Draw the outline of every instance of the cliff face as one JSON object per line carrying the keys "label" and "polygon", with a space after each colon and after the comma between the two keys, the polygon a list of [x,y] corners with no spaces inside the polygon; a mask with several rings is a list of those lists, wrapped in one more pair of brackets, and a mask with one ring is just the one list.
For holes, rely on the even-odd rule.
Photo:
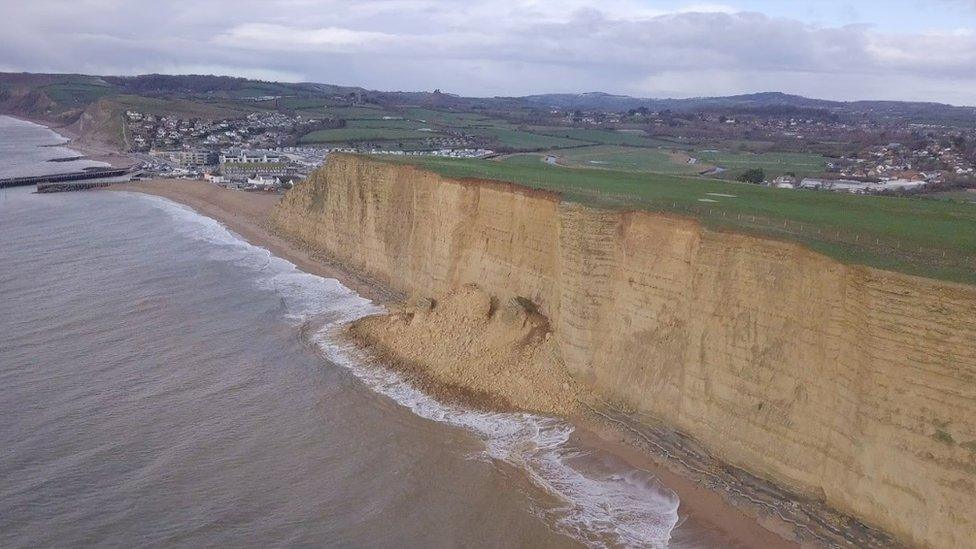
{"label": "cliff face", "polygon": [[912,544],[936,547],[962,547],[976,539],[976,309],[976,288],[841,264],[793,244],[705,230],[694,221],[646,213],[619,213],[559,202],[555,196],[496,183],[455,181],[413,168],[373,162],[356,157],[336,156],[320,172],[288,193],[274,214],[275,228],[404,293],[432,295],[473,283],[498,296],[527,296],[549,317],[563,362],[573,375],[609,400],[657,418],[699,440],[723,460],[865,520]]}

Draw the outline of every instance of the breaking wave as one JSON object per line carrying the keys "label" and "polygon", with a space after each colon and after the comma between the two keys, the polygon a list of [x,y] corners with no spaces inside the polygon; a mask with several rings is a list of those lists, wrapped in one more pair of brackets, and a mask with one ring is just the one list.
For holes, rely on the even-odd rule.
{"label": "breaking wave", "polygon": [[574,426],[562,420],[532,414],[483,412],[441,403],[410,385],[397,373],[369,362],[354,346],[342,342],[336,333],[344,323],[385,310],[334,280],[302,272],[295,265],[243,240],[217,221],[167,199],[141,194],[132,194],[153,203],[178,221],[179,230],[187,236],[212,243],[211,258],[231,262],[254,273],[254,284],[279,294],[284,315],[298,324],[318,326],[308,337],[328,360],[347,369],[371,389],[391,399],[423,418],[464,429],[478,438],[485,446],[481,457],[499,461],[522,470],[534,484],[560,502],[537,510],[538,514],[558,530],[591,546],[666,547],[678,520],[679,497],[649,472],[629,467],[620,460],[580,445],[573,441]]}

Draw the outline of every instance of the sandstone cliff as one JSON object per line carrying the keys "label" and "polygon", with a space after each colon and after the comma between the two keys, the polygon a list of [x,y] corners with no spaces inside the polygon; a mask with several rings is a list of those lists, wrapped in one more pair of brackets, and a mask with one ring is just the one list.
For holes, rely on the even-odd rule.
{"label": "sandstone cliff", "polygon": [[976,296],[976,288],[841,264],[794,244],[705,230],[696,221],[647,213],[621,213],[560,202],[557,196],[498,183],[450,180],[418,169],[337,155],[314,176],[288,193],[273,215],[276,229],[332,256],[348,266],[407,294],[434,295],[474,282],[494,295],[527,297],[549,318],[561,360],[576,380],[611,401],[660,420],[697,439],[723,460],[881,527],[906,542],[929,547],[968,547],[976,537]]}

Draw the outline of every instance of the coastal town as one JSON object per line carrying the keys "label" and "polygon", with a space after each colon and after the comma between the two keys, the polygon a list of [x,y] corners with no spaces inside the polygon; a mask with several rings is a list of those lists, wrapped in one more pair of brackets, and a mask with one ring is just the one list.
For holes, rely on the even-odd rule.
{"label": "coastal town", "polygon": [[731,183],[746,183],[778,189],[972,200],[976,180],[976,109],[924,103],[834,102],[776,93],[680,100],[657,100],[599,94],[556,94],[515,98],[468,98],[440,92],[392,93],[325,85],[272,83],[222,77],[151,75],[133,78],[49,82],[38,76],[34,85],[28,80],[19,97],[4,91],[0,105],[28,118],[40,115],[64,125],[90,116],[99,121],[84,128],[125,160],[112,165],[133,165],[133,177],[196,179],[239,190],[283,192],[323,164],[330,153],[351,153],[403,161],[429,162],[438,159],[478,162],[475,173],[489,175],[503,166],[542,164],[557,178],[563,168],[619,173],[677,175]]}
{"label": "coastal town", "polygon": [[[547,124],[573,131],[614,132],[626,135],[645,135],[679,151],[705,139],[727,142],[775,143],[780,150],[822,150],[826,161],[819,173],[767,173],[761,169],[739,173],[737,180],[784,189],[802,189],[871,194],[924,192],[928,188],[965,187],[976,182],[976,131],[936,125],[901,125],[867,121],[853,123],[838,116],[819,113],[817,118],[778,115],[775,111],[749,114],[681,113],[635,109],[622,112],[551,108],[534,124]],[[160,115],[129,110],[124,113],[123,132],[131,155],[142,162],[143,173],[152,176],[204,179],[231,188],[262,191],[287,189],[323,163],[330,152],[399,156],[424,156],[473,159],[493,157],[509,149],[470,129],[451,127],[440,122],[417,130],[431,133],[419,140],[397,140],[393,128],[406,127],[408,122],[427,124],[427,120],[413,121],[405,117],[386,115],[375,121],[375,137],[363,139],[349,131],[347,140],[330,143],[307,143],[306,136],[325,131],[349,129],[358,120],[333,117],[316,118],[278,112],[255,112],[239,118],[219,119],[187,118],[172,114]],[[702,165],[702,175],[719,175],[728,168],[697,157],[691,148],[686,163]],[[548,151],[549,163],[559,163],[559,147]],[[902,141],[884,141],[894,135]]]}
{"label": "coastal town", "polygon": [[252,113],[240,119],[208,120],[197,118],[181,118],[175,115],[157,115],[129,110],[124,113],[123,127],[132,157],[141,161],[141,174],[150,177],[169,177],[206,180],[225,187],[244,190],[271,191],[285,190],[323,164],[329,153],[336,152],[401,156],[430,156],[456,158],[484,158],[495,154],[491,149],[466,147],[471,143],[461,136],[425,140],[426,148],[412,150],[392,149],[369,143],[349,144],[338,146],[302,146],[296,137],[324,128],[343,128],[344,120],[306,118],[300,115],[289,116],[278,113]]}

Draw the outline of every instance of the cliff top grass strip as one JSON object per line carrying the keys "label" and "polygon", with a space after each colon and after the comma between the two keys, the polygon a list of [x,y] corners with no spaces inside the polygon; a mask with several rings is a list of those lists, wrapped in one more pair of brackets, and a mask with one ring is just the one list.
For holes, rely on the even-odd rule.
{"label": "cliff top grass strip", "polygon": [[550,165],[529,156],[523,163],[429,157],[381,158],[382,161],[413,164],[447,177],[501,181],[559,193],[564,200],[608,208],[673,213],[698,219],[708,228],[740,232],[799,242],[819,252],[849,264],[858,264],[920,276],[976,285],[976,205],[956,202],[781,189],[688,176],[568,168]]}

